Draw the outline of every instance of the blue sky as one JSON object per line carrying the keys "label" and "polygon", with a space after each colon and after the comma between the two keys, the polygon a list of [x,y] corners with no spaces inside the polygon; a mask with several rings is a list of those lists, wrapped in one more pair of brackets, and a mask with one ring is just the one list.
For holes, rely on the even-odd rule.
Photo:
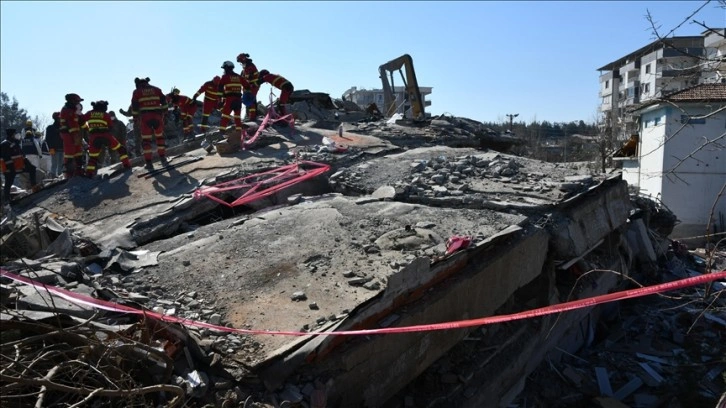
{"label": "blue sky", "polygon": [[[88,109],[92,100],[107,99],[112,110],[128,107],[136,76],[147,76],[166,93],[174,86],[191,96],[203,82],[221,73],[221,63],[244,51],[250,54],[259,69],[267,69],[288,78],[297,88],[326,93],[338,98],[350,87],[380,88],[378,66],[405,53],[412,55],[419,85],[433,87],[431,112],[452,114],[482,121],[504,121],[507,113],[519,113],[520,121],[545,120],[553,122],[594,121],[598,100],[598,68],[656,39],[645,16],[648,9],[665,35],[706,1],[538,2],[413,1],[397,2],[214,2],[210,1],[144,2],[37,2],[1,1],[0,6],[0,89],[18,100],[31,114],[48,116],[62,106],[65,93],[80,93]],[[694,19],[711,27],[726,27],[726,10],[713,0],[677,30],[673,35],[699,35],[704,29],[690,20]],[[267,103],[270,87],[265,84],[257,98]]]}

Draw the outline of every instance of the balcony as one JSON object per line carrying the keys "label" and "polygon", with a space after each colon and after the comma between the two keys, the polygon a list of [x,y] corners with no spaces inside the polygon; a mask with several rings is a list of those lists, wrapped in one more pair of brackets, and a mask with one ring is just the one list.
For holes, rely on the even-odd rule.
{"label": "balcony", "polygon": [[670,47],[663,49],[663,58],[676,57],[701,57],[705,55],[705,49],[700,47],[685,47],[671,48]]}
{"label": "balcony", "polygon": [[630,62],[619,69],[619,72],[622,77],[626,72],[629,76],[638,74],[641,66],[639,58],[638,60]]}
{"label": "balcony", "polygon": [[684,77],[697,76],[700,72],[700,68],[696,66],[682,69],[663,69],[659,67],[656,71],[656,78],[665,78]]}

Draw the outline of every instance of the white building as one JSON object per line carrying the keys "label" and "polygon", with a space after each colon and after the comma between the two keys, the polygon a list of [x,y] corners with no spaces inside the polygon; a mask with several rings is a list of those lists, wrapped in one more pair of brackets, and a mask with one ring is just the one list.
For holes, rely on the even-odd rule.
{"label": "white building", "polygon": [[669,93],[694,86],[700,83],[726,82],[726,47],[725,28],[705,30],[700,36],[683,36],[666,38],[655,41],[600,68],[600,108],[602,123],[601,128],[602,132],[612,136],[614,140],[624,140],[637,131],[637,125],[631,113],[632,108]]}
{"label": "white building", "polygon": [[638,189],[641,194],[658,198],[677,216],[681,223],[673,231],[672,238],[703,236],[709,224],[712,232],[723,232],[726,227],[726,193],[717,198],[726,184],[726,83],[719,82],[699,85],[675,92],[644,104],[632,112],[639,126],[639,144],[634,156],[617,159],[623,162],[623,179]]}
{"label": "white building", "polygon": [[[374,102],[383,113],[384,108],[384,93],[382,89],[359,89],[356,87],[352,87],[343,93],[343,99],[354,102],[364,109]],[[406,117],[412,117],[410,106],[404,105],[406,93],[404,86],[394,86],[394,91],[397,109],[396,110],[397,113],[406,114]],[[432,93],[432,87],[418,87],[424,104],[424,108],[431,106],[431,101],[425,98]],[[425,116],[429,117],[431,113],[427,112]]]}
{"label": "white building", "polygon": [[703,69],[703,83],[726,83],[726,29],[712,29],[703,32],[706,57]]}

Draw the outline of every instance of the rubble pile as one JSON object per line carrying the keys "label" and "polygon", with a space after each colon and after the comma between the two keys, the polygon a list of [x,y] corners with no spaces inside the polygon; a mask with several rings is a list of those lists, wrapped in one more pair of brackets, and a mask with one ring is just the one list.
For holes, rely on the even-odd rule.
{"label": "rubble pile", "polygon": [[[725,291],[725,283],[716,282],[705,287],[686,288],[673,293],[616,303],[609,308],[609,312],[598,326],[593,328],[585,347],[574,353],[562,353],[558,359],[554,358],[534,372],[527,387],[513,406],[517,407],[546,405],[557,394],[562,407],[580,407],[587,403],[600,407],[622,406],[639,407],[715,407],[722,396],[726,379],[726,319],[724,315],[726,301],[723,297],[708,295]],[[672,244],[654,276],[637,276],[637,283],[644,284],[673,280],[726,269],[726,251],[711,252],[710,267],[705,268],[709,261]]]}
{"label": "rubble pile", "polygon": [[[390,326],[402,321],[416,324],[469,318],[473,305],[452,315],[447,312],[469,300],[446,298],[450,285],[502,272],[491,279],[512,290],[486,287],[490,295],[471,297],[482,304],[499,295],[508,296],[485,312],[510,313],[560,302],[617,284],[652,283],[723,267],[723,254],[713,247],[702,260],[662,238],[677,220],[667,209],[635,196],[627,227],[618,226],[628,218],[627,187],[615,175],[591,174],[585,163],[546,163],[505,153],[520,141],[497,134],[476,121],[444,115],[419,123],[382,118],[323,93],[296,91],[288,108],[298,118],[294,127],[270,125],[251,149],[205,152],[196,138],[173,147],[170,163],[188,155],[205,158],[148,176],[108,172],[101,180],[74,179],[23,198],[1,222],[2,269],[69,293],[144,311],[134,315],[75,303],[37,287],[2,278],[2,401],[27,405],[169,406],[324,407],[328,397],[346,395],[337,381],[345,373],[348,387],[374,377],[355,377],[372,356],[356,348],[357,358],[345,355],[357,345],[374,344],[375,336],[352,340],[311,336],[310,332]],[[644,407],[673,399],[675,381],[694,384],[696,395],[709,401],[723,388],[723,305],[718,284],[682,291],[679,299],[662,297],[616,304],[582,329],[587,340],[584,348],[551,353],[513,404],[523,407],[548,405],[556,394],[564,406],[585,406],[598,397]],[[478,328],[431,366],[400,367],[405,379],[424,373],[390,402],[390,407],[461,406],[512,359],[509,347],[533,334],[543,322],[537,319]],[[193,194],[198,188],[281,167],[299,159],[330,164],[330,172],[235,209]],[[411,346],[411,361],[433,361],[452,345],[438,332]],[[526,276],[556,275],[556,283],[524,276],[524,264],[509,272],[508,265],[554,254],[552,241],[564,240],[569,259],[552,259]],[[581,206],[588,211],[565,232],[553,232],[568,208]],[[493,271],[476,269],[486,255],[494,266],[505,253],[514,256]],[[296,337],[246,334],[252,329],[297,331]],[[621,270],[611,283],[586,272],[592,270]],[[314,365],[329,356],[341,365],[327,371]],[[379,352],[392,360],[400,356],[393,341]],[[584,226],[601,235],[596,239],[575,230]],[[441,308],[429,317],[427,300]],[[370,386],[375,399],[389,395]],[[231,200],[249,190],[228,192]],[[449,252],[452,241],[463,245]],[[403,386],[388,378],[388,386]],[[245,189],[264,188],[263,182]],[[225,139],[218,129],[213,137]]]}

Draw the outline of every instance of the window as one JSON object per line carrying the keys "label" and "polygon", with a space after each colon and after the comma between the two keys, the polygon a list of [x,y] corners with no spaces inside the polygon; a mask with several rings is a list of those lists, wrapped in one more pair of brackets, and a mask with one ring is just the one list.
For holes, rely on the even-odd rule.
{"label": "window", "polygon": [[606,80],[605,85],[605,89],[608,89],[609,87],[609,80]]}
{"label": "window", "polygon": [[706,120],[705,118],[692,118],[687,115],[681,115],[681,124],[705,124]]}
{"label": "window", "polygon": [[645,67],[645,73],[648,74],[651,72],[651,64],[647,64]]}
{"label": "window", "polygon": [[642,89],[642,94],[649,94],[650,92],[650,84],[648,83],[644,84],[643,83]]}

